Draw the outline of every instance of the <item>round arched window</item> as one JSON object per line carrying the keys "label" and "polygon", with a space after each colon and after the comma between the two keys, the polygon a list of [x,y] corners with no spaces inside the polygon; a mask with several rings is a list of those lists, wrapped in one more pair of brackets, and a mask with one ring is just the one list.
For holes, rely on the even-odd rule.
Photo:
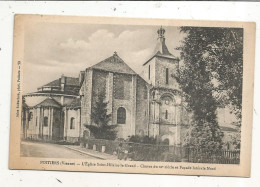
{"label": "round arched window", "polygon": [[33,118],[33,113],[31,111],[29,114],[28,120],[29,119],[30,122]]}
{"label": "round arched window", "polygon": [[162,99],[166,105],[168,105],[172,102],[172,98],[168,96],[164,96]]}
{"label": "round arched window", "polygon": [[70,129],[75,129],[75,118],[73,116],[70,121]]}
{"label": "round arched window", "polygon": [[117,111],[117,124],[125,124],[126,122],[126,112],[125,108],[121,107],[119,107]]}

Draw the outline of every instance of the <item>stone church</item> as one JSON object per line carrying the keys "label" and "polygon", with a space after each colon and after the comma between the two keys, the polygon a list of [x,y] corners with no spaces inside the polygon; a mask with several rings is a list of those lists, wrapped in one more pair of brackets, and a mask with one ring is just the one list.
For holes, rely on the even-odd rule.
{"label": "stone church", "polygon": [[112,116],[110,123],[117,124],[118,138],[127,139],[129,136],[136,135],[155,137],[172,145],[176,145],[183,142],[184,135],[191,121],[191,114],[187,111],[182,97],[182,93],[176,80],[178,75],[179,59],[170,53],[167,47],[164,35],[165,31],[162,27],[157,30],[158,38],[155,50],[150,59],[143,63],[143,72],[139,75],[128,66],[119,56],[116,52],[110,57],[79,73],[79,77],[77,78],[62,76],[58,79],[38,88],[36,92],[23,95],[23,108],[21,134],[23,138],[51,140],[65,140],[71,142],[79,141],[79,138],[90,134],[85,125],[93,124],[91,117],[92,109],[97,97],[101,91],[105,93],[108,104],[107,110]]}

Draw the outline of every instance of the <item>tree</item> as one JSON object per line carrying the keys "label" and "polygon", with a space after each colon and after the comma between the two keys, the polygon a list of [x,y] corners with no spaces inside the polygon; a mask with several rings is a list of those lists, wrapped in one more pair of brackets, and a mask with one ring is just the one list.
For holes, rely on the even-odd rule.
{"label": "tree", "polygon": [[241,125],[242,115],[241,116],[242,110],[242,92],[243,70],[243,29],[233,29],[223,32],[223,36],[219,39],[223,44],[222,46],[220,45],[213,50],[218,57],[218,64],[214,64],[211,71],[216,71],[218,76],[216,77],[220,84],[220,87],[227,91],[227,99],[229,103],[237,117],[239,125]]}
{"label": "tree", "polygon": [[206,67],[210,72],[211,79],[214,80],[214,93],[217,98],[218,104],[224,105],[228,105],[236,115],[239,123],[241,124],[242,98],[243,64],[243,28],[206,28],[186,27],[182,27],[180,31],[190,35],[190,41],[196,40],[198,46],[190,46],[195,47],[195,51],[198,57],[200,56],[205,62]]}
{"label": "tree", "polygon": [[85,125],[86,128],[88,128],[95,138],[99,139],[103,139],[114,140],[117,136],[116,125],[110,125],[109,123],[111,119],[111,114],[107,114],[107,108],[108,102],[105,102],[105,92],[103,91],[98,94],[97,99],[92,109],[91,118],[94,124],[95,125]]}
{"label": "tree", "polygon": [[[206,85],[210,84],[208,94],[212,93],[213,97],[210,99],[213,104],[228,106],[237,117],[237,123],[234,124],[238,130],[236,137],[236,147],[240,147],[240,130],[242,118],[242,92],[243,70],[243,28],[216,28],[186,27],[180,27],[181,32],[186,33],[186,37],[181,48],[181,55],[184,60],[184,72],[183,87],[188,88],[187,94],[191,96],[189,89],[185,84],[189,84],[196,90],[196,84],[192,84],[189,82],[203,81],[203,80],[196,78],[196,75],[185,81],[185,76],[188,76],[189,72],[191,75],[194,71],[190,71],[194,67],[196,72],[198,67],[193,65],[195,63],[200,66],[198,68],[204,67],[206,74],[204,74],[204,70],[201,70],[200,74],[203,75],[204,82],[202,82]],[[215,110],[213,106],[211,113]],[[207,80],[204,79],[207,73]],[[195,106],[197,103],[190,103]],[[209,99],[207,96],[207,100],[209,103]]]}
{"label": "tree", "polygon": [[[181,46],[177,49],[181,50],[181,59],[183,60],[183,64],[180,69],[178,81],[185,94],[186,100],[189,105],[189,108],[193,111],[194,119],[194,123],[191,128],[189,133],[188,144],[199,148],[203,148],[214,151],[220,149],[222,146],[222,140],[223,134],[220,130],[217,120],[217,109],[220,104],[225,105],[231,104],[239,120],[241,117],[241,113],[240,111],[242,103],[242,48],[242,42],[241,29],[223,28],[181,27],[180,31],[186,34]],[[227,99],[223,99],[222,95],[225,95]]]}

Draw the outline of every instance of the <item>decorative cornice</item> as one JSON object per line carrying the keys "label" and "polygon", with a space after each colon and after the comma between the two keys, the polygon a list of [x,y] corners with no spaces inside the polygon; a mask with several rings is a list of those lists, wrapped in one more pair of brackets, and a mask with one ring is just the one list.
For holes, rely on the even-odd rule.
{"label": "decorative cornice", "polygon": [[47,93],[33,92],[34,93],[23,94],[23,97],[31,97],[40,95],[41,96],[58,96],[73,97],[78,97],[78,95],[73,95],[65,94],[51,93]]}

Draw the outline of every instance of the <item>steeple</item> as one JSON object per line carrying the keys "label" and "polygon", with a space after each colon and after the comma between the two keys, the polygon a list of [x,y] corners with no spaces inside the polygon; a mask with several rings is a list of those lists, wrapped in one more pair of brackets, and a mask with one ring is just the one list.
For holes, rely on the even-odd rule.
{"label": "steeple", "polygon": [[173,55],[169,52],[167,47],[165,43],[165,38],[164,33],[165,35],[165,29],[161,26],[157,31],[158,36],[157,41],[157,43],[155,49],[155,54],[161,53],[159,54],[164,55],[168,55],[172,56]]}
{"label": "steeple", "polygon": [[160,57],[177,60],[179,59],[175,57],[175,56],[170,53],[166,45],[165,40],[166,40],[165,37],[165,31],[166,33],[165,29],[161,26],[157,31],[158,36],[156,45],[153,54],[152,52],[152,57],[143,64],[144,67],[150,60],[151,60],[155,57]]}
{"label": "steeple", "polygon": [[158,39],[161,39],[159,40],[164,39],[165,28],[164,30],[164,27],[163,29],[161,25],[160,29],[157,30],[158,35]]}

